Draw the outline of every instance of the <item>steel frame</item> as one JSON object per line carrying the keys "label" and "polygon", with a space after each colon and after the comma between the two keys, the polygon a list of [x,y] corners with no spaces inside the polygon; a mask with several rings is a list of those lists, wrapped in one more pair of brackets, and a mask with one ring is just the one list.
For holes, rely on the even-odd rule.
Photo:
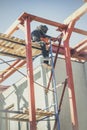
{"label": "steel frame", "polygon": [[[74,89],[73,76],[72,72],[71,57],[70,49],[69,44],[69,40],[73,31],[74,32],[84,35],[86,35],[87,37],[87,31],[82,30],[80,29],[74,28],[74,26],[76,22],[83,14],[87,12],[87,3],[86,3],[78,10],[76,15],[72,15],[72,16],[68,18],[69,19],[65,21],[65,24],[63,24],[52,21],[42,18],[29,14],[25,13],[22,14],[9,29],[6,33],[7,33],[8,36],[12,35],[16,30],[21,29],[25,31],[26,35],[26,60],[20,61],[19,60],[13,63],[7,70],[9,71],[7,75],[7,72],[6,75],[3,80],[0,80],[0,82],[2,82],[17,70],[15,69],[12,70],[12,71],[9,69],[14,67],[14,69],[16,64],[16,67],[19,67],[27,63],[27,75],[29,90],[29,111],[30,117],[29,115],[30,126],[30,130],[36,130],[36,120],[35,105],[34,88],[33,70],[32,61],[32,55],[31,38],[31,33],[30,24],[33,20],[36,21],[54,26],[58,28],[59,31],[61,29],[63,33],[63,41],[64,45],[63,50],[63,54],[65,57],[66,66],[66,70],[68,78],[68,86],[69,94],[70,108],[71,112],[72,128],[74,130],[78,130],[78,119],[76,105],[75,94]],[[76,49],[81,46],[84,45],[84,42],[81,42],[81,44],[74,48]],[[53,51],[56,53],[57,47],[55,45]],[[82,50],[85,50],[84,46]],[[69,24],[66,24],[67,23]]]}
{"label": "steel frame", "polygon": [[30,126],[30,130],[36,130],[36,117],[35,108],[35,104],[34,89],[34,81],[33,72],[32,57],[32,50],[31,41],[31,37],[30,22],[30,17],[26,17],[25,20],[26,35],[26,58],[27,62],[26,60],[27,64],[27,75],[28,79],[29,93],[29,116]]}
{"label": "steel frame", "polygon": [[75,22],[71,22],[68,27],[67,30],[64,31],[64,42],[63,40],[64,44],[65,54],[66,70],[68,79],[68,84],[69,96],[70,106],[71,114],[72,126],[73,130],[78,130],[78,121],[77,112],[76,105],[75,94],[74,87],[73,76],[72,71],[71,58],[70,54],[69,41],[73,28],[75,24]]}

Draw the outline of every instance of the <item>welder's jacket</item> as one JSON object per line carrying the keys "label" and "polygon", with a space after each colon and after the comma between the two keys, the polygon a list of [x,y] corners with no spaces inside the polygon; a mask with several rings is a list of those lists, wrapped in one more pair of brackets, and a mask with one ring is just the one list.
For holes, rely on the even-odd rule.
{"label": "welder's jacket", "polygon": [[37,42],[41,41],[41,38],[50,38],[50,36],[46,35],[40,30],[37,29],[35,30],[31,33],[31,38],[33,42]]}

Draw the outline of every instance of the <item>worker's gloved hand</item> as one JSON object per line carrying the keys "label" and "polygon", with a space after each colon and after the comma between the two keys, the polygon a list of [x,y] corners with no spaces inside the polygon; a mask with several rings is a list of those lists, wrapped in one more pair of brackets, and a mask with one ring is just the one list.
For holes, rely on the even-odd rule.
{"label": "worker's gloved hand", "polygon": [[40,38],[40,40],[47,44],[50,44],[50,39],[48,38]]}

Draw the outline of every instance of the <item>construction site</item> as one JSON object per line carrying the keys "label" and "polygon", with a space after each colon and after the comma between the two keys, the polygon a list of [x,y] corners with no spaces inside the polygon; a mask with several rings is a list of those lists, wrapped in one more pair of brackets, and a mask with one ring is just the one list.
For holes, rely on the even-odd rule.
{"label": "construction site", "polygon": [[[87,30],[85,30],[76,26],[78,21],[80,22],[80,18],[85,18],[82,16],[87,15],[87,2],[83,2],[85,3],[80,7],[61,23],[41,17],[37,16],[36,14],[32,14],[24,12],[18,17],[8,29],[6,33],[0,33],[0,92],[0,130],[87,130],[87,101],[85,101],[87,97]],[[48,40],[47,46],[50,46],[50,54],[49,61],[51,66],[51,70],[43,66],[42,65],[43,58],[41,52],[42,50],[40,44],[31,40],[31,25],[36,22],[40,24],[46,25],[50,27],[52,26],[58,34],[57,38],[54,36],[57,40],[56,41]],[[11,75],[15,81],[15,77],[18,81],[9,86],[9,84],[5,85],[4,84],[5,81],[9,82]],[[14,34],[19,31],[22,31],[24,35],[24,39],[16,37]],[[73,34],[84,37],[78,44]],[[74,39],[75,45],[73,48],[70,44],[71,39]],[[16,72],[23,76],[20,80],[17,75]],[[10,56],[14,60],[9,61]]]}

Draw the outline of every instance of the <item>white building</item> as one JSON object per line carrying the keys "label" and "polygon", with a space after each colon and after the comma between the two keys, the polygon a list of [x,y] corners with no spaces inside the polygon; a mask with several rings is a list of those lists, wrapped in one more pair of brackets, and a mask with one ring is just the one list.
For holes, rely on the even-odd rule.
{"label": "white building", "polygon": [[[7,120],[6,117],[11,117],[18,114],[14,112],[16,111],[17,112],[21,111],[22,113],[25,108],[28,108],[28,104],[29,100],[28,93],[29,91],[27,85],[26,78],[22,79],[16,83],[0,95],[0,108],[1,110],[6,108],[11,105],[13,104],[15,105],[11,108],[7,110],[11,111],[12,109],[13,113],[3,112],[0,115],[4,118],[5,116],[5,119],[0,119],[0,130],[23,130],[28,130],[28,121],[24,120],[23,122],[22,118],[26,119],[26,117],[20,117],[20,123],[17,119],[19,118],[20,114],[19,114],[18,118],[17,116],[16,117],[15,116],[16,120]],[[86,100],[87,96],[87,63],[83,63],[77,62],[72,61],[72,65],[74,82],[75,91],[77,108],[78,118],[79,126],[79,130],[86,130],[87,126],[87,104]],[[67,87],[66,88],[63,100],[59,117],[60,121],[60,126],[61,130],[63,130],[67,129],[72,130],[70,113],[69,100],[68,94]],[[62,59],[58,59],[57,62],[55,70],[55,74],[57,87],[58,97],[58,102],[60,101],[61,93],[62,93],[63,85],[57,86],[61,83],[64,82],[64,81],[67,76],[66,77],[65,61]],[[45,101],[46,96],[44,90],[44,88],[36,84],[34,84],[35,90],[35,98],[36,108],[45,109],[47,109]],[[45,85],[47,80],[48,81],[50,75],[50,71],[48,71],[45,69],[43,70],[47,72],[45,73],[42,73],[42,69],[40,65],[34,72],[34,78],[36,83],[41,84]],[[37,129],[40,130],[45,130],[50,128],[50,130],[53,128],[54,124],[53,115],[50,119],[48,118],[46,118],[46,120],[48,119],[50,120],[50,127],[49,125],[48,121],[47,121],[42,120],[37,123]],[[53,112],[53,93],[54,92],[50,91],[48,93],[48,106],[51,112],[52,110]],[[51,86],[50,89],[52,90]],[[43,78],[41,77],[45,77]],[[44,81],[42,80],[44,79]],[[44,84],[42,83],[44,82]],[[46,76],[45,75],[46,73]],[[46,77],[46,79],[45,78]]]}

